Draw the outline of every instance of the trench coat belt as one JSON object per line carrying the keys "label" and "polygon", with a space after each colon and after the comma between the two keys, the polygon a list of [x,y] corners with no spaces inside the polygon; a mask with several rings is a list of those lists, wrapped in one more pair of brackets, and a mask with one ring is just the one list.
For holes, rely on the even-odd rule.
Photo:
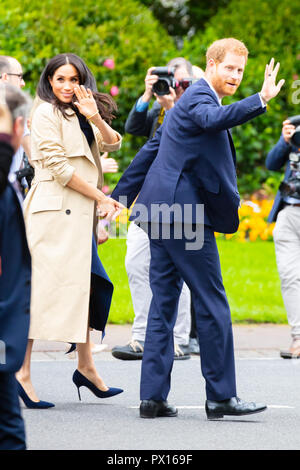
{"label": "trench coat belt", "polygon": [[46,181],[50,181],[54,179],[50,172],[47,168],[35,168],[35,174],[34,172],[35,181],[37,182]]}

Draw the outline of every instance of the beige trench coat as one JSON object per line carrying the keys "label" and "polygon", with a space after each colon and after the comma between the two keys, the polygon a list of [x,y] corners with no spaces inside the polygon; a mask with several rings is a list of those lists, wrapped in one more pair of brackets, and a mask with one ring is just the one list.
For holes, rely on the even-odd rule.
{"label": "beige trench coat", "polygon": [[24,213],[28,242],[32,258],[32,278],[30,339],[34,339],[81,343],[86,342],[88,322],[91,273],[91,248],[95,205],[94,201],[67,187],[74,171],[89,183],[102,188],[102,175],[99,151],[114,151],[120,149],[121,137],[118,133],[119,142],[106,145],[98,128],[92,126],[95,138],[91,150],[81,129],[75,112],[69,107],[68,112],[68,120],[49,103],[41,102],[34,111],[31,123],[31,157],[35,170],[35,176],[31,188],[26,197],[24,204]]}

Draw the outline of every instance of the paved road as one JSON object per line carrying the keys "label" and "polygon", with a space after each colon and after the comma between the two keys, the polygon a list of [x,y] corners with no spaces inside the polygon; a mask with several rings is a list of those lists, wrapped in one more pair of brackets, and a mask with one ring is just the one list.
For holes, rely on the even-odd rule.
{"label": "paved road", "polygon": [[76,366],[75,360],[67,359],[60,353],[62,360],[35,360],[32,365],[33,379],[41,399],[55,402],[56,408],[41,411],[23,409],[27,432],[28,449],[112,449],[119,450],[162,449],[189,450],[204,449],[208,450],[223,449],[300,449],[300,360],[281,360],[278,356],[244,357],[238,356],[236,361],[238,394],[242,398],[266,403],[270,408],[265,412],[246,418],[233,418],[227,417],[219,421],[207,421],[203,406],[205,398],[204,382],[199,370],[199,358],[195,357],[187,361],[176,361],[173,368],[172,385],[169,401],[179,407],[179,416],[175,418],[161,418],[153,420],[143,420],[138,417],[140,361],[127,362],[115,360],[108,351],[97,356],[96,362],[98,369],[110,386],[119,386],[125,389],[124,394],[105,400],[97,399],[86,389],[82,389],[82,402],[78,401],[77,391],[71,380],[72,374]]}

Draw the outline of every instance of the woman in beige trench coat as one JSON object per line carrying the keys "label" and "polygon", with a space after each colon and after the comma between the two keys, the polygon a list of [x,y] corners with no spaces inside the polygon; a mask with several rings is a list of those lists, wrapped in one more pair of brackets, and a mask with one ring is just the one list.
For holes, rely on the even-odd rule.
{"label": "woman in beige trench coat", "polygon": [[32,186],[25,199],[24,212],[28,242],[32,257],[31,319],[28,346],[23,366],[17,375],[20,396],[29,408],[45,408],[55,405],[39,400],[32,385],[30,373],[30,359],[34,339],[77,343],[78,367],[73,377],[76,386],[85,385],[97,395],[103,397],[115,395],[123,390],[107,387],[95,368],[89,342],[89,326],[104,331],[112,293],[112,286],[98,258],[94,240],[92,249],[93,226],[96,208],[102,216],[110,218],[119,214],[122,209],[122,205],[101,193],[102,177],[99,151],[114,151],[120,148],[121,136],[109,126],[116,106],[110,96],[97,92],[94,78],[82,59],[73,54],[60,54],[50,60],[41,76],[37,91],[38,99],[31,118],[31,157],[35,172]]}

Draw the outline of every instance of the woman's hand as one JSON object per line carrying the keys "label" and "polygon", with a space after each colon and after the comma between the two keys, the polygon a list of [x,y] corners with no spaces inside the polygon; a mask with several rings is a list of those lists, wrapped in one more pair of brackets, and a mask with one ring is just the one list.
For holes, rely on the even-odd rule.
{"label": "woman's hand", "polygon": [[114,220],[120,215],[122,211],[125,207],[120,203],[109,197],[105,196],[103,197],[97,203],[97,215],[104,218],[109,221]]}
{"label": "woman's hand", "polygon": [[76,96],[77,100],[77,101],[73,103],[76,105],[80,113],[86,117],[87,118],[94,115],[98,113],[98,110],[96,102],[94,98],[91,90],[89,89],[86,90],[84,86],[80,85],[81,86],[75,86],[74,88],[74,92]]}
{"label": "woman's hand", "polygon": [[102,225],[101,222],[98,222],[97,229],[97,241],[98,245],[101,244],[105,243],[108,239],[109,238],[108,233]]}
{"label": "woman's hand", "polygon": [[108,154],[106,151],[100,158],[101,162],[102,172],[105,173],[116,173],[118,170],[118,164],[116,160],[112,158],[108,158]]}

